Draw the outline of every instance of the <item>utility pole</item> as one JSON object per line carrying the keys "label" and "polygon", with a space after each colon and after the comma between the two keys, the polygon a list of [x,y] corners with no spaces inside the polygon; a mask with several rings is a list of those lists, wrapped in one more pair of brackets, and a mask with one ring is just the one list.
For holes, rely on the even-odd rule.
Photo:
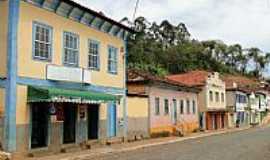
{"label": "utility pole", "polygon": [[139,3],[140,0],[136,0],[136,3],[134,11],[133,16],[132,22],[134,23],[136,16],[137,11]]}

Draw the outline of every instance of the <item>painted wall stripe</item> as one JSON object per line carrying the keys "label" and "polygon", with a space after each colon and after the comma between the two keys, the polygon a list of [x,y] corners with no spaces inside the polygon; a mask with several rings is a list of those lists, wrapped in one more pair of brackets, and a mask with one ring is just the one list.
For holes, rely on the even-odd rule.
{"label": "painted wall stripe", "polygon": [[91,85],[80,83],[64,82],[60,82],[41,79],[37,79],[24,77],[18,77],[17,79],[17,83],[23,85],[43,86],[48,87],[54,87],[66,89],[77,89],[81,90],[92,91],[97,92],[110,94],[117,95],[124,95],[125,93],[125,89],[121,88],[111,87],[99,86],[95,85]]}
{"label": "painted wall stripe", "polygon": [[7,73],[6,94],[5,110],[4,131],[4,147],[5,151],[12,152],[16,151],[16,97],[16,88],[17,66],[17,42],[18,26],[19,16],[20,0],[9,0],[8,29],[8,41],[7,62],[7,69],[8,69]]}

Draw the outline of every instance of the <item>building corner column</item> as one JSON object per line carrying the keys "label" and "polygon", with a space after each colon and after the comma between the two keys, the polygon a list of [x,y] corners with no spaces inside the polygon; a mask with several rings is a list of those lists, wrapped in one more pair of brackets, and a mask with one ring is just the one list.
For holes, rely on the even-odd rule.
{"label": "building corner column", "polygon": [[15,152],[16,150],[16,103],[17,93],[16,88],[17,80],[17,52],[18,50],[17,45],[19,13],[20,4],[20,0],[9,0],[8,5],[9,6],[8,13],[8,24],[7,53],[7,80],[6,87],[5,108],[4,129],[4,150],[10,152]]}
{"label": "building corner column", "polygon": [[127,104],[127,67],[128,63],[127,59],[128,53],[127,44],[128,46],[128,41],[126,38],[124,41],[124,47],[125,51],[124,58],[124,75],[123,73],[124,77],[124,92],[125,90],[123,98],[124,106],[123,110],[124,124],[124,138],[127,139],[128,135],[128,122],[127,107],[128,107]]}

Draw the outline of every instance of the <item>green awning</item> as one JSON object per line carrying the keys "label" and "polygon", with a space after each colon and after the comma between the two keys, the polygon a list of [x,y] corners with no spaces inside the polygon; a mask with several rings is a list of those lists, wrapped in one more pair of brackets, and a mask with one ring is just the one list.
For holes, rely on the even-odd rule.
{"label": "green awning", "polygon": [[114,95],[107,94],[94,92],[90,91],[72,90],[46,87],[42,87],[28,86],[28,102],[65,102],[84,103],[99,103],[111,101],[115,101],[119,100],[119,97]]}

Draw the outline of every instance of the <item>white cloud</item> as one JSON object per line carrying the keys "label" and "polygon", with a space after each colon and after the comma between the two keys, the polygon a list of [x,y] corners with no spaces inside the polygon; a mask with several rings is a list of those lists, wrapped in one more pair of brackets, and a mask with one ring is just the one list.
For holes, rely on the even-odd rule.
{"label": "white cloud", "polygon": [[[167,19],[176,24],[183,21],[187,26],[194,38],[201,40],[212,39],[220,39],[227,43],[239,43],[246,47],[251,47],[256,46],[266,51],[270,51],[270,0],[140,0],[140,2],[137,16],[145,16],[148,20],[159,22],[164,19]],[[128,17],[131,18],[133,13],[136,0],[76,0],[93,9],[104,13],[108,16],[118,20],[124,17]]]}

